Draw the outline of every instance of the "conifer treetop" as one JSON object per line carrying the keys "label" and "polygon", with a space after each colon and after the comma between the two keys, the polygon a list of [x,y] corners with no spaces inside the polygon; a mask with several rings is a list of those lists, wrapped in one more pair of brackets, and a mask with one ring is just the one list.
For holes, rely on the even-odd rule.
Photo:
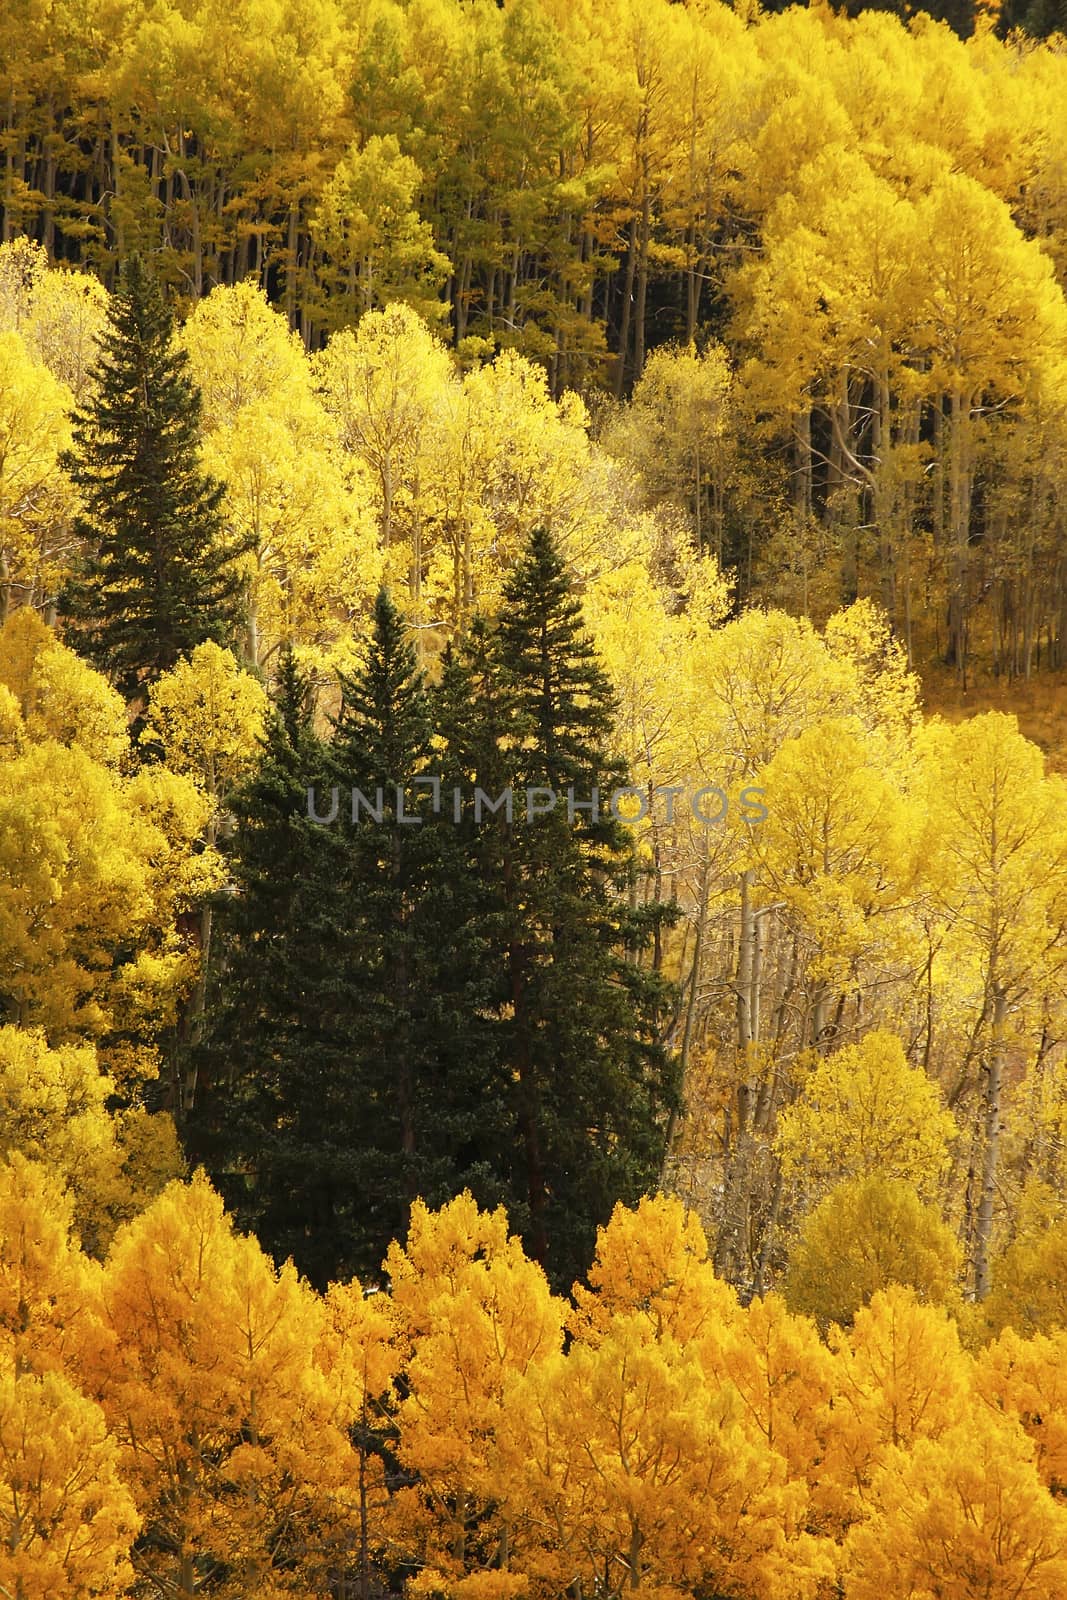
{"label": "conifer treetop", "polygon": [[220,511],[224,487],[201,470],[199,441],[200,395],[189,375],[186,355],[173,343],[173,318],[160,289],[139,257],[130,259],[113,300],[94,378],[93,399],[73,417],[73,447],[64,460],[84,507],[75,527],[85,550],[81,569],[64,602],[77,642],[130,700],[139,697],[147,686],[203,641],[229,642],[239,619],[245,579],[239,560],[245,550],[226,536]]}

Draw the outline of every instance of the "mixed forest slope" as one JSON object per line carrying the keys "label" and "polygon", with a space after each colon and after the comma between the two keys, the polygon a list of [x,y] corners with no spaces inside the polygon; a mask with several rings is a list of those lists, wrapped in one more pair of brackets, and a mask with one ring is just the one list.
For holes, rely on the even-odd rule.
{"label": "mixed forest slope", "polygon": [[9,7],[0,25],[0,1591],[27,1600],[209,1595],[219,1600],[622,1600],[1060,1600],[1067,1591],[1067,767],[1064,497],[1067,493],[1067,48],[985,12],[938,19],[693,4],[315,0]]}
{"label": "mixed forest slope", "polygon": [[[944,23],[868,10],[851,19],[819,7],[767,15],[717,4],[490,4],[248,0],[248,4],[5,9],[6,94],[0,231],[37,238],[52,258],[89,268],[110,285],[123,258],[141,249],[188,307],[217,286],[257,282],[311,350],[368,310],[403,301],[441,331],[467,368],[504,349],[540,363],[552,395],[637,396],[633,424],[601,406],[596,419],[648,468],[648,492],[683,504],[700,540],[737,573],[741,595],[821,617],[864,592],[876,595],[918,661],[947,659],[961,678],[976,667],[1009,677],[1060,664],[1064,586],[1061,541],[1067,193],[1059,152],[1067,102],[1067,67],[1058,38],[999,37],[989,14],[964,41]],[[668,342],[698,345],[702,378],[647,360]]]}

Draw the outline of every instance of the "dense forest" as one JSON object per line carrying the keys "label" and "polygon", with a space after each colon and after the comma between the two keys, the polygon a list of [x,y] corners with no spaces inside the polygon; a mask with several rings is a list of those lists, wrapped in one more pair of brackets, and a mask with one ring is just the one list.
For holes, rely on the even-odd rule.
{"label": "dense forest", "polygon": [[[1056,695],[1067,642],[1067,172],[1067,47],[1052,6],[923,15],[606,0],[314,0],[55,3],[0,16],[3,169],[0,256],[0,1595],[16,1599],[622,1600],[1062,1600],[1067,1591],[1067,788],[1054,715],[1045,757],[992,691]],[[923,681],[950,684],[976,714],[947,721],[924,708]]]}
{"label": "dense forest", "polygon": [[[940,655],[964,678],[972,661],[1009,676],[1061,663],[1067,588],[1060,555],[1065,403],[1067,188],[1060,151],[1067,87],[1061,35],[1040,43],[984,12],[954,24],[866,10],[853,20],[821,7],[779,13],[653,0],[620,5],[357,0],[159,6],[5,7],[2,238],[36,238],[53,259],[89,268],[110,288],[125,256],[142,250],[188,310],[217,288],[256,284],[313,352],[367,311],[403,302],[441,332],[466,371],[507,350],[538,363],[553,399],[581,393],[611,451],[648,468],[647,493],[683,506],[702,542],[736,573],[740,593],[821,619],[863,593],[875,596],[918,661]],[[672,342],[703,360],[700,405],[691,373],[649,356]],[[635,410],[620,417],[603,399],[634,394]]]}

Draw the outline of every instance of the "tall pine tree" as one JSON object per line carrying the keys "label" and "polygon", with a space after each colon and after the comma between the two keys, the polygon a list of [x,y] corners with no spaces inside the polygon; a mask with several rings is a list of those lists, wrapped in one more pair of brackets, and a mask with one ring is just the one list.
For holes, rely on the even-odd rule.
{"label": "tall pine tree", "polygon": [[232,891],[219,903],[215,949],[219,953],[204,1039],[197,1052],[196,1094],[182,1130],[187,1153],[204,1164],[241,1226],[255,1231],[281,1261],[292,1254],[306,1272],[318,1277],[335,1256],[351,1186],[346,1073],[351,1022],[344,1009],[344,946],[349,932],[339,882],[343,872],[343,842],[337,831],[317,825],[309,815],[308,789],[322,794],[325,749],[313,726],[310,687],[286,652],[258,769],[230,801],[236,825],[227,843]]}
{"label": "tall pine tree", "polygon": [[113,300],[90,405],[74,415],[73,448],[64,462],[81,496],[84,511],[75,528],[86,548],[83,566],[64,600],[74,636],[97,666],[108,673],[129,701],[138,698],[148,684],[206,639],[224,643],[238,624],[244,581],[236,563],[243,549],[224,537],[220,513],[223,487],[202,472],[199,457],[200,395],[188,373],[186,356],[172,344],[173,319],[160,290],[137,256],[130,261]]}
{"label": "tall pine tree", "polygon": [[[225,959],[204,1051],[201,1101],[189,1124],[188,1153],[205,1163],[238,1217],[279,1260],[289,1255],[320,1288],[333,1278],[377,1273],[390,1240],[406,1233],[410,1203],[417,1195],[438,1206],[467,1186],[485,1206],[504,1200],[507,1091],[490,1007],[493,969],[486,957],[480,886],[470,875],[459,834],[443,810],[433,812],[433,787],[414,782],[430,773],[430,701],[396,610],[385,594],[378,599],[366,666],[345,684],[331,743],[322,745],[298,710],[306,696],[288,666],[262,765],[237,800],[233,858],[235,892],[220,922]],[[308,789],[318,818],[309,818]]]}
{"label": "tall pine tree", "polygon": [[[548,533],[541,529],[510,579],[496,625],[473,630],[465,655],[465,682],[454,691],[453,743],[464,751],[471,779],[495,797],[507,785],[513,792],[512,820],[503,809],[471,826],[471,860],[489,898],[503,1058],[511,1081],[514,1138],[508,1172],[512,1216],[521,1222],[529,1251],[544,1264],[557,1288],[566,1289],[589,1265],[597,1226],[607,1221],[616,1200],[633,1202],[659,1181],[667,1117],[677,1096],[676,1067],[659,1041],[667,988],[639,959],[653,932],[648,916],[631,911],[629,891],[635,864],[629,830],[611,814],[610,794],[627,782],[624,767],[610,751],[614,703],[559,554]],[[527,796],[544,812],[527,821]]]}
{"label": "tall pine tree", "polygon": [[[377,1271],[390,1238],[403,1234],[416,1195],[436,1206],[467,1186],[485,1206],[502,1202],[558,1288],[567,1288],[589,1265],[596,1232],[618,1200],[633,1202],[658,1182],[667,1119],[676,1099],[675,1067],[659,1041],[665,989],[642,955],[651,937],[649,919],[630,910],[634,858],[628,830],[611,815],[608,798],[626,776],[610,752],[613,704],[558,553],[542,533],[510,581],[499,621],[475,621],[467,642],[447,654],[439,687],[427,690],[395,607],[380,595],[365,667],[346,684],[331,743],[321,747],[297,711],[303,693],[287,677],[263,765],[239,800],[226,966],[206,1057],[216,1105],[198,1149],[239,1217],[279,1259],[290,1254],[314,1282]],[[526,820],[526,791],[540,790],[544,814]],[[317,813],[331,822],[309,820],[306,789],[315,787]],[[599,814],[584,810],[596,786],[601,790]]]}
{"label": "tall pine tree", "polygon": [[352,930],[345,978],[347,1003],[359,1023],[354,1045],[352,1088],[361,1105],[355,1148],[360,1168],[360,1214],[371,1261],[380,1262],[383,1244],[406,1232],[410,1202],[418,1196],[437,1206],[469,1186],[483,1205],[500,1202],[499,1145],[504,1090],[494,1028],[486,1010],[491,997],[480,884],[471,875],[446,800],[447,783],[432,747],[433,703],[398,611],[384,592],[377,601],[372,645],[364,671],[344,685],[344,700],[330,748],[331,780],[347,798],[355,788],[370,804],[343,824],[346,841],[345,892]]}

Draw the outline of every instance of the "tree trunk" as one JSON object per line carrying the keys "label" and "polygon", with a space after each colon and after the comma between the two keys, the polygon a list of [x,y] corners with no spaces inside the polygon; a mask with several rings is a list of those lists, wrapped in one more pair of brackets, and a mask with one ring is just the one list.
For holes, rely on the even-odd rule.
{"label": "tree trunk", "polygon": [[988,1295],[990,1286],[990,1255],[1001,1129],[1001,1099],[1007,1014],[1007,1001],[1003,990],[996,988],[994,992],[992,1030],[983,1111],[984,1135],[980,1193],[976,1216],[974,1278],[976,1300],[981,1301]]}
{"label": "tree trunk", "polygon": [[645,359],[647,290],[649,273],[649,255],[651,228],[651,200],[646,176],[641,216],[640,247],[638,262],[637,287],[634,324],[634,346],[633,379],[636,384],[642,375]]}
{"label": "tree trunk", "polygon": [[14,191],[14,155],[17,106],[14,82],[12,81],[9,89],[7,115],[4,190],[2,232],[0,232],[0,242],[9,243],[14,234],[13,213]]}
{"label": "tree trunk", "polygon": [[740,922],[735,983],[737,1030],[736,1051],[738,1079],[735,1097],[736,1118],[732,1148],[728,1151],[723,1182],[723,1219],[715,1264],[717,1272],[737,1283],[743,1267],[753,1153],[752,1110],[757,1088],[752,1078],[752,1048],[756,1040],[753,1011],[753,989],[758,980],[758,941],[756,917],[752,904],[753,873],[750,869],[740,876]]}
{"label": "tree trunk", "polygon": [[[703,830],[704,857],[702,865],[700,902],[695,933],[691,972],[686,1000],[684,1024],[679,1056],[679,1078],[683,1092],[690,1058],[699,986],[701,963],[707,923],[707,912],[710,887],[710,852],[707,837],[707,830]],[[677,1114],[673,1108],[669,1116],[664,1147],[664,1164],[669,1162],[676,1128]]]}
{"label": "tree trunk", "polygon": [[795,437],[794,503],[797,516],[805,521],[812,514],[812,475],[811,411],[809,406],[796,418]]}
{"label": "tree trunk", "polygon": [[622,296],[622,307],[618,355],[614,387],[615,399],[621,399],[625,387],[632,307],[637,248],[637,218],[635,213],[630,223],[627,259]]}

